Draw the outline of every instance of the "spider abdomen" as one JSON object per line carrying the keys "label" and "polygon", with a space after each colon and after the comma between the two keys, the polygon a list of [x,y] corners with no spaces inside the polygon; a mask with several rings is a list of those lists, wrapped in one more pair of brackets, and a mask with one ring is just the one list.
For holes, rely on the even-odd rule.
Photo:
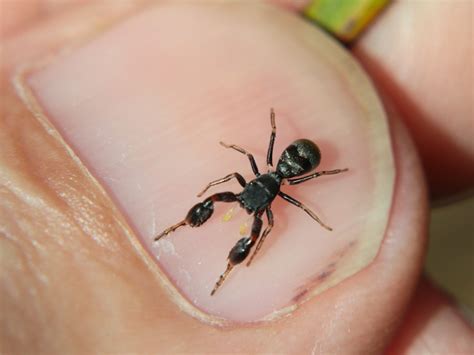
{"label": "spider abdomen", "polygon": [[321,158],[321,154],[317,145],[313,142],[307,139],[298,139],[291,144],[285,149],[280,158],[277,165],[276,170],[281,177],[286,178],[290,178],[302,175],[315,169],[319,165]]}

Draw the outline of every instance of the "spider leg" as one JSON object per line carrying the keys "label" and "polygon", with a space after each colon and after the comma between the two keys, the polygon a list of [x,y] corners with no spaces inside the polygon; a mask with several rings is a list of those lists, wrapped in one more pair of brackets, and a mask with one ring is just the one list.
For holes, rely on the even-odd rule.
{"label": "spider leg", "polygon": [[302,203],[290,196],[280,191],[278,195],[288,202],[302,209],[310,216],[321,225],[321,226],[330,231],[332,231],[332,228],[323,223],[317,215]]}
{"label": "spider leg", "polygon": [[174,231],[181,226],[188,225],[192,227],[197,227],[201,225],[207,221],[212,215],[214,211],[214,202],[233,202],[237,201],[237,195],[232,192],[223,192],[221,193],[217,193],[207,198],[203,201],[193,206],[189,211],[184,220],[164,230],[163,232],[156,236],[154,240],[157,241],[163,237]]}
{"label": "spider leg", "polygon": [[273,168],[273,150],[276,133],[275,114],[273,108],[271,108],[270,113],[270,117],[272,129],[270,140],[267,153],[267,164],[269,171]]}
{"label": "spider leg", "polygon": [[232,179],[232,178],[236,178],[239,183],[242,187],[246,187],[246,182],[244,178],[238,173],[232,173],[220,179],[218,179],[209,183],[197,196],[197,197],[201,197],[210,187],[226,182]]}
{"label": "spider leg", "polygon": [[297,178],[291,179],[287,179],[289,185],[295,185],[320,176],[325,175],[333,175],[348,171],[350,169],[344,168],[346,169],[339,169],[327,171],[322,171],[318,172],[305,176]]}
{"label": "spider leg", "polygon": [[247,262],[246,266],[250,266],[253,260],[260,249],[266,237],[270,232],[272,229],[274,225],[274,221],[273,214],[270,207],[266,207],[266,214],[268,222],[268,226],[266,228],[263,232],[256,246],[256,248],[251,256],[250,260]]}
{"label": "spider leg", "polygon": [[255,243],[259,237],[262,227],[263,223],[261,217],[263,211],[257,213],[255,215],[250,236],[240,239],[230,251],[228,257],[228,262],[227,267],[223,274],[221,274],[212,291],[210,296],[214,295],[217,290],[223,283],[235,265],[239,264],[245,260],[249,253],[252,247]]}
{"label": "spider leg", "polygon": [[236,145],[232,144],[227,144],[221,141],[220,144],[226,148],[234,149],[235,150],[243,154],[247,155],[248,158],[251,166],[252,170],[257,178],[260,174],[257,165],[253,156],[253,155],[244,149]]}

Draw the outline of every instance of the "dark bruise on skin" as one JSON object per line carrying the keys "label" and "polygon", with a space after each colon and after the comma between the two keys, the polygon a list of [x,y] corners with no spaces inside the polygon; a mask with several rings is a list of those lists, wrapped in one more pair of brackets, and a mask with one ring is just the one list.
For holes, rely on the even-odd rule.
{"label": "dark bruise on skin", "polygon": [[312,279],[312,281],[317,282],[321,282],[328,278],[335,270],[336,263],[332,263],[328,265],[326,269],[321,272]]}
{"label": "dark bruise on skin", "polygon": [[309,278],[307,283],[303,286],[298,288],[296,295],[292,299],[291,303],[300,303],[305,300],[306,297],[310,292],[327,279],[336,271],[338,262],[356,245],[356,241],[351,241],[343,248],[334,255],[331,260],[332,260],[323,270]]}
{"label": "dark bruise on skin", "polygon": [[308,283],[305,286],[298,289],[298,293],[292,298],[292,303],[300,303],[305,297],[311,289],[313,289],[320,284],[330,276],[336,269],[336,264],[337,263],[333,262],[326,266],[324,270],[309,279]]}
{"label": "dark bruise on skin", "polygon": [[302,301],[309,292],[309,288],[304,288],[304,289],[300,291],[297,295],[292,298],[292,303],[300,303],[300,301]]}

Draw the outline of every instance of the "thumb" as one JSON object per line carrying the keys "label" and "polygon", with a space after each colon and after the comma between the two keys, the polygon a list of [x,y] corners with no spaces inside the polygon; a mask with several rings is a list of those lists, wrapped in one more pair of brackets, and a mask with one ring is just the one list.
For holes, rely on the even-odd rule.
{"label": "thumb", "polygon": [[[28,103],[47,128],[46,132],[23,108],[22,119],[10,127],[11,138],[24,131],[30,139],[4,139],[15,153],[2,156],[9,179],[18,184],[5,208],[13,219],[31,222],[9,224],[5,248],[11,247],[9,240],[15,240],[33,263],[30,272],[13,270],[8,279],[16,286],[20,280],[41,285],[34,305],[30,307],[27,289],[10,299],[9,321],[21,327],[29,322],[15,310],[27,306],[34,321],[24,331],[45,347],[52,333],[34,332],[45,319],[52,319],[56,347],[130,351],[271,351],[372,352],[384,346],[411,293],[419,271],[424,244],[426,211],[424,186],[415,152],[399,124],[394,120],[391,134],[378,102],[367,80],[345,52],[298,19],[269,7],[237,4],[183,5],[159,5],[134,17],[16,81]],[[269,125],[267,116],[270,105],[277,109],[276,155],[293,139],[304,137],[317,141],[322,151],[322,170],[350,167],[350,172],[284,190],[312,207],[335,231],[327,232],[296,207],[274,202],[275,226],[251,268],[238,267],[215,296],[208,296],[233,244],[239,221],[221,224],[218,214],[199,229],[184,228],[158,244],[151,243],[155,234],[181,218],[196,201],[192,197],[209,181],[238,170],[251,179],[245,158],[217,146],[219,139],[243,145],[261,161],[268,143]],[[17,339],[9,338],[10,347],[27,346]],[[37,205],[27,196],[34,196],[43,203]],[[36,255],[39,244],[45,253]],[[227,187],[238,192],[238,184]],[[87,322],[79,322],[87,311]]]}

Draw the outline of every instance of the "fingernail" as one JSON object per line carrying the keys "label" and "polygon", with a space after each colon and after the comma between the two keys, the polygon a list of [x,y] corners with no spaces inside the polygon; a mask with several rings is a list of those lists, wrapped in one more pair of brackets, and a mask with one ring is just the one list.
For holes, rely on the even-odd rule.
{"label": "fingernail", "polygon": [[[360,270],[374,258],[382,239],[391,201],[394,174],[388,130],[382,109],[370,85],[359,69],[338,46],[296,18],[267,6],[232,5],[232,9],[222,5],[165,4],[137,15],[30,75],[28,83],[51,121],[87,167],[110,194],[156,261],[186,300],[202,312],[229,321],[249,322],[270,318],[287,310]],[[342,174],[321,177],[296,186],[282,186],[283,190],[312,209],[333,231],[327,231],[300,209],[277,197],[272,206],[275,224],[251,266],[237,265],[214,296],[209,296],[221,273],[226,269],[228,253],[240,238],[239,228],[249,217],[245,212],[225,214],[234,204],[216,203],[214,215],[200,227],[183,226],[155,243],[153,237],[184,218],[191,207],[213,193],[224,191],[240,192],[242,188],[235,180],[213,187],[201,198],[195,197],[209,182],[238,171],[249,181],[254,178],[247,156],[219,145],[219,141],[235,144],[253,152],[262,173],[266,172],[265,158],[271,130],[270,107],[275,107],[277,134],[274,156],[275,163],[285,147],[300,137],[316,141],[322,151],[322,162],[317,170],[350,169]]]}

